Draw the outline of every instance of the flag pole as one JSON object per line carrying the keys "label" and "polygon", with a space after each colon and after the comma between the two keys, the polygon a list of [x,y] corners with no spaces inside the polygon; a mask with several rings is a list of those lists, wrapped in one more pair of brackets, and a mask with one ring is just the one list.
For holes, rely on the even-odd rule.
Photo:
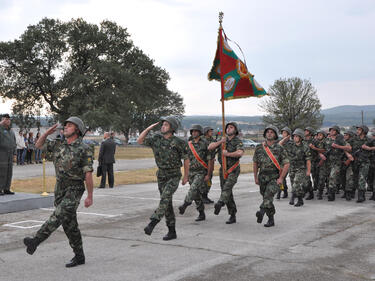
{"label": "flag pole", "polygon": [[[222,137],[224,138],[226,137],[225,126],[225,120],[224,99],[224,83],[223,76],[222,65],[220,65],[221,89],[221,93],[222,113]],[[220,62],[222,62],[222,51],[223,45],[222,47],[223,41],[222,33],[223,29],[222,26],[222,22],[224,14],[223,12],[219,12],[219,21],[220,25],[219,30],[220,39],[219,46],[219,50]],[[223,154],[223,150],[227,149],[226,148],[226,144],[224,142],[221,147],[222,151],[221,155],[222,157],[222,164],[223,176],[225,180],[227,177],[227,167],[226,158]]]}

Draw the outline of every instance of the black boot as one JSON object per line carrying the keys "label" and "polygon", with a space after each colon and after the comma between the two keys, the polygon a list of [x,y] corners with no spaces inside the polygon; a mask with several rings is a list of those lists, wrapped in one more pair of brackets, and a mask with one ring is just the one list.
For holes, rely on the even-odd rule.
{"label": "black boot", "polygon": [[72,258],[70,262],[65,265],[67,268],[74,267],[78,265],[86,264],[85,263],[85,258],[83,250],[79,250],[81,251],[76,252],[74,257]]}
{"label": "black boot", "polygon": [[319,190],[317,195],[317,199],[320,200],[324,199],[323,198],[322,195],[323,195],[323,191],[321,190]]}
{"label": "black boot", "polygon": [[40,239],[36,238],[26,237],[23,241],[25,246],[27,247],[26,250],[27,253],[31,255],[35,252],[38,246],[41,242]]}
{"label": "black boot", "polygon": [[202,221],[206,219],[205,213],[203,209],[202,211],[199,211],[199,216],[194,220],[197,221]]}
{"label": "black boot", "polygon": [[309,195],[306,199],[306,200],[310,200],[314,199],[314,195],[313,190],[310,190],[309,193]]}
{"label": "black boot", "polygon": [[330,193],[329,191],[328,197],[328,201],[335,201],[335,194],[337,194],[333,191],[331,191]]}
{"label": "black boot", "polygon": [[229,219],[226,221],[226,224],[231,224],[236,223],[236,216],[234,215],[230,215]]}
{"label": "black boot", "polygon": [[183,205],[182,205],[178,207],[179,211],[179,214],[183,215],[184,214],[186,209],[191,203],[186,203],[188,202],[184,201]]}
{"label": "black boot", "polygon": [[267,223],[263,225],[265,226],[263,227],[271,227],[275,225],[274,220],[274,215],[269,215],[268,218],[269,218]]}
{"label": "black boot", "polygon": [[176,239],[177,237],[176,232],[174,224],[173,226],[168,226],[168,232],[163,238],[164,241],[173,240],[171,239]]}
{"label": "black boot", "polygon": [[298,200],[296,204],[293,206],[298,207],[299,207],[304,205],[303,198],[302,196],[298,196]]}
{"label": "black boot", "polygon": [[361,190],[358,190],[358,200],[355,202],[360,203],[361,203],[365,201],[365,192]]}
{"label": "black boot", "polygon": [[276,199],[280,199],[281,195],[281,191],[280,189],[277,193]]}
{"label": "black boot", "polygon": [[202,200],[204,204],[211,204],[215,202],[213,201],[209,198],[208,197],[208,193],[203,193],[202,196]]}
{"label": "black boot", "polygon": [[225,203],[221,201],[217,201],[217,203],[215,203],[214,207],[215,211],[214,209],[214,214],[217,215],[219,214],[221,209],[225,204]]}
{"label": "black boot", "polygon": [[285,188],[284,190],[283,197],[281,198],[288,198],[288,192]]}
{"label": "black boot", "polygon": [[346,200],[347,201],[351,201],[352,200],[351,191],[347,191],[345,192],[346,198],[345,196]]}
{"label": "black boot", "polygon": [[150,235],[151,235],[152,232],[154,228],[157,224],[159,221],[155,219],[151,219],[150,223],[144,228],[144,230],[145,234]]}
{"label": "black boot", "polygon": [[258,223],[262,223],[265,212],[265,209],[261,208],[260,209],[260,210],[256,212],[257,222]]}
{"label": "black boot", "polygon": [[296,199],[296,195],[293,191],[289,204],[292,205],[294,205],[295,197]]}
{"label": "black boot", "polygon": [[375,202],[375,191],[373,191],[373,193],[371,197],[370,196],[369,200],[374,200]]}

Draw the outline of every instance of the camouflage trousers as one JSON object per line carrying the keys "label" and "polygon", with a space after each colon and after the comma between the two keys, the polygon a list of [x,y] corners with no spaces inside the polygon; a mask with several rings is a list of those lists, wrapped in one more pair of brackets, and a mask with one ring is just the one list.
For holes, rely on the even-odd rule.
{"label": "camouflage trousers", "polygon": [[10,190],[13,172],[13,155],[12,153],[2,152],[4,153],[0,153],[0,191],[5,190]]}
{"label": "camouflage trousers", "polygon": [[268,217],[269,216],[274,215],[276,212],[273,202],[274,195],[280,190],[280,186],[278,185],[276,181],[279,176],[278,174],[260,173],[258,178],[259,180],[260,189],[260,193],[263,197],[263,201],[260,206],[260,209],[264,209]]}
{"label": "camouflage trousers", "polygon": [[367,178],[369,170],[370,164],[370,162],[366,161],[360,161],[356,160],[354,164],[354,186],[357,187],[359,191],[366,191]]}
{"label": "camouflage trousers", "polygon": [[313,185],[313,189],[316,190],[318,189],[319,185],[319,177],[320,167],[318,166],[319,162],[320,161],[312,161],[311,164],[311,172]]}
{"label": "camouflage trousers", "polygon": [[297,197],[301,196],[302,197],[304,196],[306,188],[307,183],[306,168],[300,168],[302,169],[291,170],[289,173],[290,178],[292,187],[292,192],[296,194]]}
{"label": "camouflage trousers", "polygon": [[318,175],[319,175],[318,182],[318,188],[319,192],[323,192],[326,185],[328,174],[328,164],[325,160],[321,166],[318,166],[319,170]]}
{"label": "camouflage trousers", "polygon": [[181,173],[179,169],[174,173],[169,174],[169,173],[159,169],[157,173],[158,188],[160,195],[160,200],[158,208],[154,212],[150,219],[155,219],[159,221],[165,216],[167,226],[175,226],[176,221],[172,203],[173,195],[177,189],[181,178]]}
{"label": "camouflage trousers", "polygon": [[343,165],[345,173],[345,190],[346,192],[350,192],[355,190],[354,187],[354,176],[352,164],[351,164],[348,166]]}
{"label": "camouflage trousers", "polygon": [[229,174],[227,179],[224,179],[222,171],[222,168],[220,168],[220,179],[221,193],[219,201],[221,201],[226,204],[228,210],[228,214],[231,215],[235,215],[237,212],[237,210],[233,195],[233,188],[237,181],[238,177],[240,173],[240,167],[238,166],[233,172]]}
{"label": "camouflage trousers", "polygon": [[45,240],[61,225],[62,225],[64,231],[69,240],[69,244],[75,253],[78,253],[82,251],[82,240],[81,233],[78,227],[77,216],[76,212],[85,189],[83,181],[66,181],[62,180],[56,182],[55,189],[55,202],[54,200],[55,209],[53,213],[50,217],[41,227],[36,234],[36,236],[41,242]]}
{"label": "camouflage trousers", "polygon": [[201,192],[202,194],[206,194],[209,193],[212,183],[212,174],[209,181],[210,182],[207,182],[203,181],[202,188],[201,187]]}
{"label": "camouflage trousers", "polygon": [[340,181],[340,175],[341,165],[341,161],[330,161],[330,169],[328,181],[328,192],[331,193],[335,193],[337,190],[337,186],[339,185]]}
{"label": "camouflage trousers", "polygon": [[201,173],[195,174],[190,172],[189,177],[189,181],[190,187],[188,192],[184,200],[186,203],[191,204],[194,200],[198,211],[203,211],[204,209],[204,205],[202,199],[202,191],[204,187],[204,180],[205,174]]}
{"label": "camouflage trousers", "polygon": [[283,191],[286,192],[288,191],[287,178],[287,177],[289,173],[288,172],[285,176],[284,180],[283,181],[283,187],[284,187]]}
{"label": "camouflage trousers", "polygon": [[367,183],[370,191],[373,190],[375,178],[375,164],[373,160],[370,162],[368,175],[367,179]]}

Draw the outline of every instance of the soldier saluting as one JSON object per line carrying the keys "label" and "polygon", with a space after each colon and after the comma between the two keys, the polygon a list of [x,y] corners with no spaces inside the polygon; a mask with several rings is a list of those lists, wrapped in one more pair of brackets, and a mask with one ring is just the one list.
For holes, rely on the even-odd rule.
{"label": "soldier saluting", "polygon": [[[61,224],[75,255],[65,267],[73,267],[85,263],[85,258],[82,245],[82,238],[78,225],[76,212],[85,189],[84,181],[86,181],[87,197],[84,203],[85,207],[90,207],[93,203],[92,155],[89,147],[81,141],[85,131],[84,124],[80,118],[76,117],[70,117],[64,123],[64,140],[48,140],[44,148],[48,152],[52,153],[53,162],[55,167],[56,176],[55,197],[55,210],[48,220],[43,224],[36,234],[34,238],[26,237],[23,242],[27,246],[26,253],[32,255],[40,243],[47,239]],[[36,144],[36,148],[41,148],[46,141],[47,137],[56,131],[58,124],[55,124],[44,133],[38,140]]]}
{"label": "soldier saluting", "polygon": [[189,166],[189,162],[187,152],[187,146],[185,141],[173,135],[178,130],[178,122],[175,117],[170,116],[161,119],[162,124],[161,133],[146,137],[150,130],[157,126],[160,122],[155,123],[151,125],[142,132],[137,140],[137,144],[143,144],[152,148],[158,169],[157,174],[158,187],[160,194],[160,202],[158,207],[150,218],[150,222],[144,229],[145,234],[150,235],[157,224],[165,215],[168,232],[163,238],[163,240],[169,240],[177,238],[175,226],[176,221],[172,203],[173,195],[177,189],[181,178],[181,159],[184,159],[184,176],[182,182],[183,186],[188,182]]}
{"label": "soldier saluting", "polygon": [[240,173],[240,164],[239,160],[244,153],[243,142],[238,138],[239,130],[238,126],[236,122],[230,122],[226,124],[225,129],[227,136],[216,142],[211,143],[208,148],[210,150],[214,150],[218,147],[224,143],[226,144],[226,150],[219,149],[218,154],[218,159],[220,164],[223,165],[222,161],[222,157],[225,157],[228,169],[227,168],[226,174],[223,174],[223,169],[220,169],[220,175],[221,195],[219,200],[214,206],[214,214],[218,215],[221,209],[225,205],[227,205],[228,211],[230,218],[226,223],[229,224],[236,223],[236,214],[237,210],[233,195],[233,188],[237,181],[238,177]]}

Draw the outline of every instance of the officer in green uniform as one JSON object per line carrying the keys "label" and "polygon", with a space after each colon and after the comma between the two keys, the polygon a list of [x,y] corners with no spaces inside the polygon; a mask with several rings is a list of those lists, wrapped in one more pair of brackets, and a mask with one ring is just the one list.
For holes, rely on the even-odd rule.
{"label": "officer in green uniform", "polygon": [[289,161],[286,150],[277,142],[278,136],[278,129],[274,126],[269,126],[265,128],[263,135],[266,141],[262,144],[260,144],[256,147],[253,158],[253,170],[255,183],[260,186],[260,192],[263,198],[263,202],[260,206],[260,210],[256,212],[257,222],[261,223],[266,212],[269,221],[263,226],[267,227],[271,227],[275,225],[274,220],[274,215],[276,211],[273,202],[273,197],[279,190],[287,173],[289,166]]}
{"label": "officer in green uniform", "polygon": [[243,142],[238,138],[239,130],[238,124],[235,122],[228,122],[225,127],[225,131],[228,137],[224,137],[218,141],[214,142],[209,145],[208,149],[212,151],[216,149],[225,144],[225,149],[219,149],[218,154],[218,159],[220,164],[223,165],[222,157],[225,159],[227,167],[227,173],[223,175],[223,168],[220,169],[220,177],[221,193],[220,198],[214,206],[214,214],[217,215],[219,214],[222,207],[226,205],[230,216],[227,222],[225,223],[230,224],[236,223],[236,216],[237,210],[233,195],[233,188],[237,181],[238,177],[240,173],[240,168],[239,159],[243,156],[244,152]]}
{"label": "officer in green uniform", "polygon": [[[304,130],[297,128],[293,133],[294,146],[292,148],[290,153],[288,154],[290,163],[290,167],[289,172],[292,188],[293,194],[298,197],[298,202],[293,206],[299,207],[304,205],[303,199],[305,187],[308,183],[308,178],[310,177],[311,169],[311,153],[310,149],[304,141],[303,143],[304,135]],[[291,205],[295,204],[294,203],[293,196],[289,204]]]}
{"label": "officer in green uniform", "polygon": [[[209,192],[212,184],[212,172],[211,174],[211,178],[206,182],[205,180],[204,185],[204,186],[202,190],[202,199],[204,204],[211,204],[215,202],[209,198],[208,195]],[[204,127],[203,130],[204,137],[208,143],[209,144],[213,142],[215,142],[215,138],[213,136],[213,128],[208,126],[206,127]],[[214,170],[214,166],[216,151],[212,151],[211,154],[211,159],[209,160],[211,163]]]}
{"label": "officer in green uniform", "polygon": [[10,190],[13,172],[13,163],[16,153],[16,139],[14,133],[11,129],[11,123],[9,114],[5,114],[1,117],[0,126],[0,196],[5,194],[8,195],[12,195],[15,193]]}
{"label": "officer in green uniform", "polygon": [[93,202],[92,154],[89,147],[82,142],[82,136],[85,132],[85,128],[81,119],[77,117],[69,117],[64,124],[64,140],[46,140],[48,135],[50,135],[57,129],[57,124],[48,129],[38,140],[36,144],[37,148],[41,149],[44,144],[44,150],[52,153],[56,176],[55,197],[55,210],[48,220],[43,224],[36,234],[34,238],[26,237],[23,242],[27,247],[26,252],[31,255],[34,253],[38,245],[45,240],[62,224],[64,231],[68,238],[75,255],[65,267],[73,267],[85,263],[85,258],[82,245],[82,239],[77,220],[77,209],[85,189],[84,181],[86,181],[87,197],[84,203],[85,207],[91,206]]}
{"label": "officer in green uniform", "polygon": [[328,164],[327,159],[324,154],[327,148],[327,144],[326,140],[327,134],[324,130],[318,130],[316,138],[313,143],[310,144],[310,150],[315,152],[318,156],[314,158],[312,163],[315,167],[315,174],[314,183],[317,182],[317,186],[318,190],[317,199],[322,201],[323,197],[323,193],[327,178]]}
{"label": "officer in green uniform", "polygon": [[190,132],[192,139],[189,141],[188,156],[190,164],[189,165],[189,180],[190,188],[184,200],[183,205],[179,206],[179,213],[183,214],[188,206],[191,205],[193,200],[195,201],[196,205],[199,215],[195,221],[203,221],[206,217],[204,211],[204,206],[202,198],[202,190],[205,184],[212,176],[213,164],[211,160],[211,153],[208,149],[208,143],[205,139],[201,137],[203,133],[203,129],[201,125],[196,125],[191,126]]}
{"label": "officer in green uniform", "polygon": [[[280,145],[283,146],[284,150],[288,153],[291,149],[291,148],[294,144],[294,142],[291,138],[292,132],[290,128],[288,127],[283,127],[285,128],[281,129],[282,138],[279,142]],[[282,198],[288,198],[288,187],[286,178],[287,178],[288,173],[287,173],[283,181],[283,191],[284,193]],[[280,189],[277,194],[277,199],[280,199],[281,191]]]}
{"label": "officer in green uniform", "polygon": [[[173,195],[177,189],[182,175],[181,174],[182,158],[184,161],[184,176],[182,182],[183,186],[188,182],[189,168],[189,161],[187,153],[187,145],[185,141],[173,135],[178,130],[178,122],[176,118],[172,116],[160,119],[162,120],[151,125],[142,132],[137,140],[138,144],[143,144],[152,148],[158,169],[156,174],[158,183],[158,187],[160,195],[160,201],[158,207],[150,218],[150,222],[144,229],[145,234],[150,235],[157,224],[165,215],[168,232],[163,238],[163,240],[169,240],[177,238],[175,226],[176,221],[172,203]],[[162,121],[162,125],[160,133],[147,137],[150,130],[157,126]]]}
{"label": "officer in green uniform", "polygon": [[354,158],[350,152],[352,151],[353,144],[355,135],[351,130],[349,130],[344,133],[344,139],[347,144],[351,148],[345,150],[345,156],[343,160],[342,170],[341,171],[341,175],[343,186],[345,191],[343,197],[341,198],[346,198],[347,201],[350,201],[352,198],[353,192],[355,192],[354,188],[353,175],[353,164]]}

